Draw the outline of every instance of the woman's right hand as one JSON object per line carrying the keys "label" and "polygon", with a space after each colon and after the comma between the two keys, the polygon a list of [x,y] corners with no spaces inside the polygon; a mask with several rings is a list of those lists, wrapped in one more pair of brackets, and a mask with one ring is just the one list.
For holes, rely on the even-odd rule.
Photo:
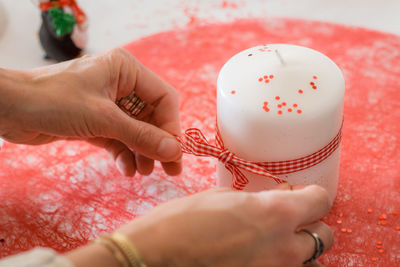
{"label": "woman's right hand", "polygon": [[183,198],[170,201],[155,208],[147,214],[138,218],[123,227],[118,231],[128,236],[137,248],[142,259],[149,267],[156,266],[224,266],[234,267],[253,266],[300,266],[313,255],[315,248],[315,241],[310,235],[298,230],[305,229],[317,233],[325,245],[325,250],[329,249],[333,242],[333,231],[325,224],[319,220],[329,212],[332,204],[325,189],[315,185],[309,186],[295,186],[291,192],[288,186],[282,185],[275,190],[253,193],[233,191],[229,189],[214,189]]}

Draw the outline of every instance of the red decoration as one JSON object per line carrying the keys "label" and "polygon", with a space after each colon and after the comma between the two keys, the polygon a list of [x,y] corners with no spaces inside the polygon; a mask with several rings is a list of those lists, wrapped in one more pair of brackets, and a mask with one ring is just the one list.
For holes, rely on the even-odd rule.
{"label": "red decoration", "polygon": [[47,11],[52,8],[57,7],[62,8],[68,6],[68,7],[72,8],[73,11],[78,24],[82,24],[86,19],[86,15],[83,10],[79,7],[75,0],[56,0],[58,1],[54,1],[44,2],[40,3],[40,8],[43,12]]}

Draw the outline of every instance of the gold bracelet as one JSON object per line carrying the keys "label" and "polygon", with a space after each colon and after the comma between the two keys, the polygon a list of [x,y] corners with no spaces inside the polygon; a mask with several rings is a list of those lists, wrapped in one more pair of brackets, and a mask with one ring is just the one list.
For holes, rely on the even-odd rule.
{"label": "gold bracelet", "polygon": [[105,246],[113,255],[114,257],[118,262],[120,267],[130,267],[129,263],[126,258],[121,251],[119,247],[114,244],[114,242],[113,242],[107,238],[101,237],[95,239],[94,242]]}
{"label": "gold bracelet", "polygon": [[110,240],[114,242],[114,244],[118,247],[128,260],[129,263],[131,267],[146,267],[146,265],[141,260],[137,250],[130,240],[124,235],[120,233],[116,232],[115,232],[110,235],[106,237],[110,239]]}

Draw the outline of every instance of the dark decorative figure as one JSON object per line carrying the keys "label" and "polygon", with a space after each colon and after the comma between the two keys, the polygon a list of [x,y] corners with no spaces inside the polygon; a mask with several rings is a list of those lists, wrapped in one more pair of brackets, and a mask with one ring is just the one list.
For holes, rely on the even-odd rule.
{"label": "dark decorative figure", "polygon": [[39,6],[41,10],[42,24],[40,28],[39,35],[41,44],[45,52],[45,58],[52,59],[60,62],[78,57],[86,46],[87,40],[87,22],[85,13],[80,9],[75,0],[39,0]]}

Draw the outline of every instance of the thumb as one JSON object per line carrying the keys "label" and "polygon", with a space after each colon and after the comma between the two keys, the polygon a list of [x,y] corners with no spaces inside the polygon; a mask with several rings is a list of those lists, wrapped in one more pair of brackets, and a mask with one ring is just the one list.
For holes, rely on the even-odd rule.
{"label": "thumb", "polygon": [[133,151],[135,151],[149,158],[163,162],[170,162],[178,160],[182,154],[180,145],[174,136],[164,130],[153,125],[130,117],[118,108],[113,112],[114,119],[106,127],[107,129],[106,136],[118,140],[124,144]]}

